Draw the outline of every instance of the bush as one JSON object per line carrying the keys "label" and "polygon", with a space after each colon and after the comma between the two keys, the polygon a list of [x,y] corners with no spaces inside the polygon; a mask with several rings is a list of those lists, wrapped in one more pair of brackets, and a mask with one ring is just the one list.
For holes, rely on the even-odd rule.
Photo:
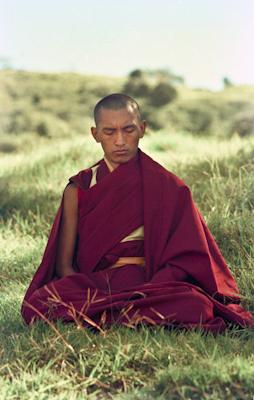
{"label": "bush", "polygon": [[23,133],[28,131],[31,130],[31,114],[27,111],[25,106],[20,108],[19,107],[15,108],[8,116],[8,122],[6,125],[6,133],[17,134]]}
{"label": "bush", "polygon": [[41,96],[40,95],[35,93],[35,94],[32,95],[32,103],[33,105],[37,105],[39,104],[41,100]]}
{"label": "bush", "polygon": [[170,110],[168,115],[175,129],[189,132],[197,135],[206,133],[207,134],[211,133],[211,128],[213,121],[214,115],[212,109],[208,106],[203,104],[199,101],[193,101],[189,103],[182,103]]}
{"label": "bush", "polygon": [[211,114],[208,110],[205,109],[192,107],[188,111],[189,121],[188,128],[190,132],[195,133],[205,133],[209,132],[213,118]]}
{"label": "bush", "polygon": [[17,149],[17,145],[13,143],[6,141],[2,142],[0,142],[0,152],[5,153],[11,153],[16,151]]}
{"label": "bush", "polygon": [[249,108],[249,102],[240,100],[230,100],[226,102],[218,102],[218,115],[220,119],[225,120],[225,119],[232,120],[235,116],[237,114],[240,112],[247,111],[245,110]]}
{"label": "bush", "polygon": [[129,75],[129,78],[142,78],[143,74],[143,71],[139,69],[134,69],[136,70],[131,71]]}
{"label": "bush", "polygon": [[33,130],[39,134],[40,136],[49,137],[49,138],[59,136],[63,136],[67,135],[69,131],[68,126],[64,121],[57,118],[52,115],[48,114],[35,114],[33,120]]}
{"label": "bush", "polygon": [[123,87],[123,93],[125,93],[127,95],[134,97],[145,97],[149,96],[150,88],[148,84],[142,79],[137,78],[133,78],[133,79],[128,80]]}
{"label": "bush", "polygon": [[38,124],[36,128],[37,133],[41,136],[49,136],[49,131],[48,124],[44,121],[43,121],[39,123]]}
{"label": "bush", "polygon": [[165,122],[161,116],[159,112],[156,111],[153,107],[149,106],[144,106],[142,109],[142,118],[143,118],[147,121],[148,125],[148,129],[149,127],[153,130],[158,130],[164,127],[165,127]]}
{"label": "bush", "polygon": [[156,107],[160,107],[173,101],[177,96],[177,91],[173,86],[168,83],[164,82],[160,82],[154,87],[150,93],[150,102],[152,106]]}
{"label": "bush", "polygon": [[230,134],[234,134],[235,133],[239,134],[239,136],[243,137],[245,136],[254,135],[254,112],[251,110],[247,111],[244,111],[238,114],[237,115],[234,120],[231,126],[230,130]]}
{"label": "bush", "polygon": [[224,77],[223,80],[224,89],[232,87],[233,85],[232,81],[227,77]]}

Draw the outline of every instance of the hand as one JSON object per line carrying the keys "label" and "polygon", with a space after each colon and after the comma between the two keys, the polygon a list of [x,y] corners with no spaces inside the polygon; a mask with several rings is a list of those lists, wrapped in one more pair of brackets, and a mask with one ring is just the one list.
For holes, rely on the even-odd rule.
{"label": "hand", "polygon": [[76,273],[76,272],[72,267],[68,266],[64,267],[63,267],[57,271],[59,276],[62,278]]}

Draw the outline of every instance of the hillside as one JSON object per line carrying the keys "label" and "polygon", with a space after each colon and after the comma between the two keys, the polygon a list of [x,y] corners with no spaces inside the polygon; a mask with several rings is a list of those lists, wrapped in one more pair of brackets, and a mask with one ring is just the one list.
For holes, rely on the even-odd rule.
{"label": "hillside", "polygon": [[[131,78],[113,78],[90,76],[71,73],[52,74],[7,70],[0,72],[0,151],[15,151],[14,136],[22,135],[24,139],[32,134],[36,137],[64,137],[76,134],[86,134],[91,123],[93,108],[96,102],[102,97],[110,93],[124,90],[129,81],[130,96],[135,88],[138,94],[136,98],[142,107],[143,117],[147,119],[150,131],[165,129],[171,132],[189,132],[196,135],[210,135],[220,137],[229,137],[236,132],[241,136],[253,135],[254,130],[254,86],[233,86],[219,92],[214,92],[200,89],[192,90],[182,84],[175,84],[176,97],[169,102],[159,106],[151,102],[155,83],[150,81],[145,75],[139,83],[138,90],[136,81],[130,86]],[[157,97],[164,96],[171,87],[167,82],[161,81],[162,88]],[[145,94],[144,90],[150,90],[151,94]]]}

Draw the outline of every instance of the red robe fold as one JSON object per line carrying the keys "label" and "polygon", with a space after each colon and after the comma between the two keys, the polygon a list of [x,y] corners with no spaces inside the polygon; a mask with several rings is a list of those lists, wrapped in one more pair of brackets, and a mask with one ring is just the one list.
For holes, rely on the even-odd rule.
{"label": "red robe fold", "polygon": [[[139,150],[137,156],[100,179],[95,186],[89,188],[91,177],[91,169],[82,171],[71,179],[82,191],[82,200],[79,204],[79,217],[76,259],[77,273],[59,280],[55,273],[55,261],[58,236],[63,206],[62,202],[56,216],[42,262],[35,275],[26,293],[22,307],[22,315],[27,323],[31,323],[34,319],[46,316],[52,319],[60,318],[66,321],[75,320],[74,313],[84,318],[84,303],[93,297],[85,311],[86,316],[99,324],[104,311],[106,323],[130,324],[139,322],[189,328],[200,327],[211,332],[221,332],[229,322],[242,326],[254,326],[254,318],[239,305],[240,296],[235,282],[213,238],[193,200],[190,191],[184,182]],[[134,256],[145,255],[146,269],[133,265],[126,265],[116,270],[100,269],[101,261],[114,250],[121,257],[121,250],[120,240],[144,223],[144,254],[133,254],[126,249],[127,255]],[[52,299],[54,292],[58,298]],[[104,284],[108,279],[108,287]]]}

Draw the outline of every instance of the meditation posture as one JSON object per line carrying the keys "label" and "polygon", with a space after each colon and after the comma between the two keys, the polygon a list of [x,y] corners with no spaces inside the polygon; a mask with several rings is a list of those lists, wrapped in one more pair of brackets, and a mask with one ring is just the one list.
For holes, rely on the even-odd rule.
{"label": "meditation posture", "polygon": [[102,147],[105,157],[90,168],[81,171],[70,179],[64,191],[62,201],[54,222],[42,261],[26,293],[22,306],[22,315],[28,325],[39,319],[50,321],[60,319],[64,321],[75,321],[85,327],[109,326],[113,323],[136,327],[141,323],[149,325],[163,325],[168,327],[199,328],[216,333],[223,331],[230,323],[241,327],[254,326],[253,316],[241,307],[239,292],[235,281],[213,238],[193,200],[189,189],[183,181],[163,167],[139,149],[139,141],[145,133],[146,123],[141,117],[139,107],[135,100],[128,96],[116,93],[105,97],[98,102],[94,110],[95,126],[90,129],[94,138]]}

